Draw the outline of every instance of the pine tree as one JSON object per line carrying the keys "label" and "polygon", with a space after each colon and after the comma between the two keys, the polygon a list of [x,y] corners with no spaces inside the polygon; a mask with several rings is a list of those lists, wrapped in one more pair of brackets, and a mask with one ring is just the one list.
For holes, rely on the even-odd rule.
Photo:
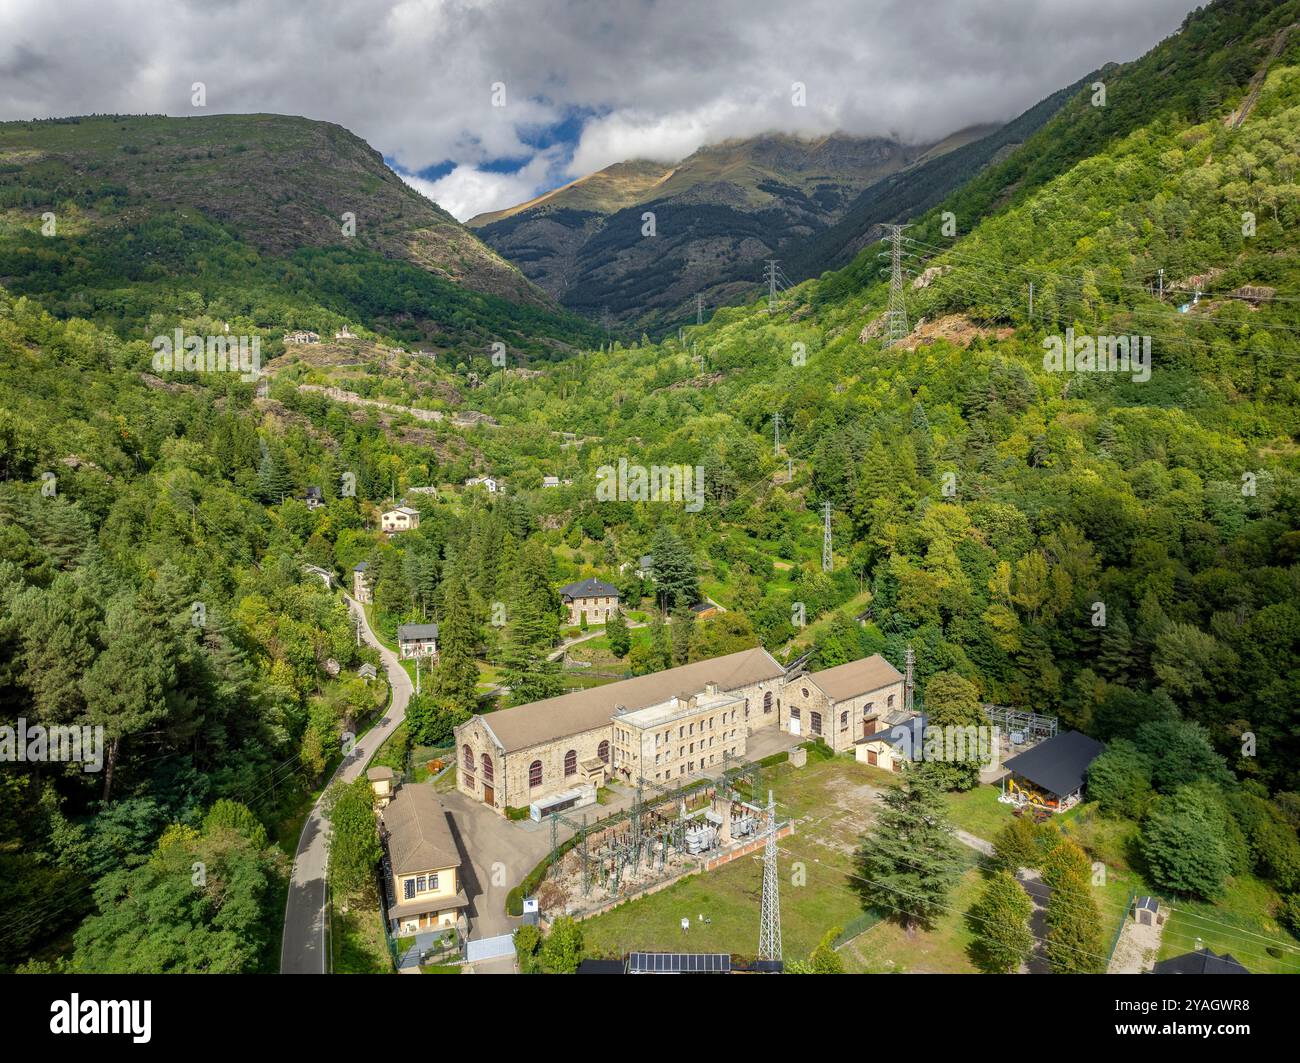
{"label": "pine tree", "polygon": [[626,618],[620,609],[615,609],[608,618],[606,625],[606,635],[611,653],[620,660],[627,656],[631,646],[631,637]]}
{"label": "pine tree", "polygon": [[1045,951],[1053,973],[1101,973],[1105,964],[1105,951],[1103,943],[1100,917],[1088,878],[1072,866],[1058,875],[1048,900],[1047,911],[1048,930]]}
{"label": "pine tree", "polygon": [[698,574],[694,560],[685,544],[677,534],[667,525],[661,525],[656,532],[652,541],[653,568],[657,594],[661,608],[669,609],[694,604],[698,597]]}
{"label": "pine tree", "polygon": [[971,947],[972,958],[985,973],[1008,973],[1018,970],[1031,954],[1035,940],[1028,924],[1033,911],[1033,903],[1021,885],[1009,871],[999,870],[990,877],[980,897],[968,912],[972,931],[976,935]]}
{"label": "pine tree", "polygon": [[939,782],[931,765],[919,764],[905,772],[902,785],[889,790],[881,798],[884,805],[870,833],[864,837],[854,857],[855,887],[865,908],[897,913],[909,931],[919,926],[928,928],[942,911],[965,866],[960,844],[954,838]]}
{"label": "pine tree", "polygon": [[674,667],[686,664],[690,659],[691,648],[695,630],[695,616],[689,607],[680,606],[672,613],[671,636],[671,660]]}
{"label": "pine tree", "polygon": [[443,585],[444,610],[439,627],[439,659],[431,678],[431,690],[439,701],[466,712],[472,712],[477,705],[478,669],[475,660],[475,654],[480,638],[467,597],[468,591],[464,580],[458,576]]}

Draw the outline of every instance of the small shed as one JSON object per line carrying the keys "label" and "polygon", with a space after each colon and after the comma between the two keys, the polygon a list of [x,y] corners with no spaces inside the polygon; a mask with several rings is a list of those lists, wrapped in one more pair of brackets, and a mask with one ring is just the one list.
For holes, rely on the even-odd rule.
{"label": "small shed", "polygon": [[391,767],[380,765],[369,768],[366,773],[376,799],[381,807],[385,806],[393,795],[395,774]]}
{"label": "small shed", "polygon": [[1168,915],[1162,907],[1156,897],[1149,896],[1143,896],[1136,900],[1133,912],[1134,919],[1139,925],[1154,926],[1162,925]]}

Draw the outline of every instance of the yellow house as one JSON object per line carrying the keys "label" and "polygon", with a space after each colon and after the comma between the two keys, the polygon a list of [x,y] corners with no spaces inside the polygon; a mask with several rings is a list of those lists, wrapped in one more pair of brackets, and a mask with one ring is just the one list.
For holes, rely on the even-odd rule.
{"label": "yellow house", "polygon": [[447,814],[433,789],[429,785],[413,784],[399,788],[381,813],[381,838],[385,850],[388,893],[388,920],[394,934],[407,935],[430,929],[457,925],[461,911],[468,903],[461,880],[459,851],[449,825]]}

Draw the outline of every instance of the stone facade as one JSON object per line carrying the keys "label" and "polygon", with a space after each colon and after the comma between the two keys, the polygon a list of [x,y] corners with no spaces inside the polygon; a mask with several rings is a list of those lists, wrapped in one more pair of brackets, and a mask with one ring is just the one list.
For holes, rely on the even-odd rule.
{"label": "stone facade", "polygon": [[[457,786],[465,795],[488,804],[502,815],[509,808],[527,808],[531,802],[586,782],[599,787],[604,785],[611,751],[612,726],[604,726],[575,735],[565,736],[509,753],[503,751],[480,716],[457,728]],[[534,764],[540,765],[540,783],[533,784],[538,775]]]}
{"label": "stone facade", "polygon": [[784,731],[812,739],[820,738],[836,752],[851,751],[858,740],[882,728],[884,719],[901,710],[904,702],[904,683],[901,678],[884,686],[839,700],[833,700],[821,690],[811,676],[803,675],[787,679],[780,726]]}
{"label": "stone facade", "polygon": [[748,728],[742,716],[744,698],[723,694],[711,683],[702,694],[673,698],[666,702],[615,717],[612,722],[613,742],[612,775],[617,778],[633,783],[640,778],[666,783],[684,780],[699,773],[712,772],[723,768],[727,755],[741,757],[745,756]]}

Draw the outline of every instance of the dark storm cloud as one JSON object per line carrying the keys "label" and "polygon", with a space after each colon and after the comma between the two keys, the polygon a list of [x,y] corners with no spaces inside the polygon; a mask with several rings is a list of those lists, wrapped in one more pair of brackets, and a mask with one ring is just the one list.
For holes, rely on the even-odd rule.
{"label": "dark storm cloud", "polygon": [[[173,0],[9,0],[0,11],[0,118],[18,118],[98,112],[191,113],[191,85],[205,83],[208,111],[273,111],[335,121],[360,134],[409,173],[452,162],[451,172],[420,185],[460,216],[518,201],[557,182],[633,156],[676,161],[705,142],[773,130],[813,135],[837,130],[929,142],[968,125],[1004,120],[1108,61],[1132,59],[1178,27],[1191,0],[1037,0],[602,0],[352,0],[177,3]],[[577,139],[536,150],[537,135],[577,113],[586,116]],[[517,173],[482,168],[503,157],[522,161]],[[504,83],[506,107],[492,107],[492,84]],[[792,105],[792,85],[805,85],[805,106]]]}

